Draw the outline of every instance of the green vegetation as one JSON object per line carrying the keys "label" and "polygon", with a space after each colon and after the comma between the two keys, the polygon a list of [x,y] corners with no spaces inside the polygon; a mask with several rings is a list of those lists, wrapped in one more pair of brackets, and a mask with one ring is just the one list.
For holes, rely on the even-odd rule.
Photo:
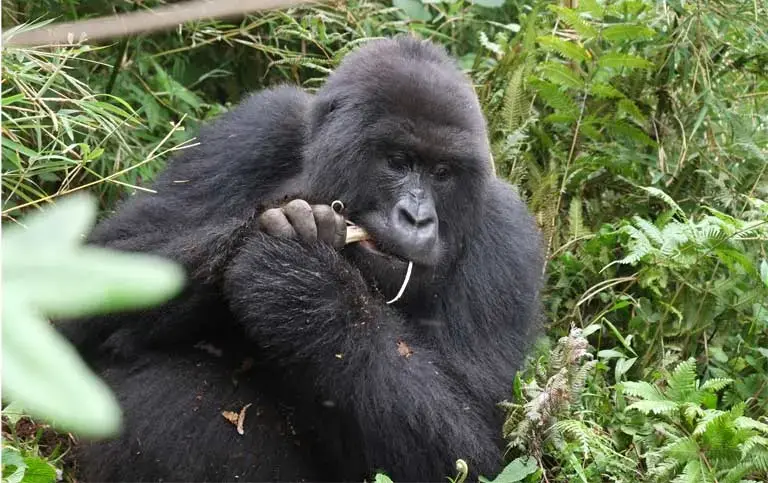
{"label": "green vegetation", "polygon": [[[247,91],[286,81],[314,89],[347,51],[368,38],[410,31],[444,44],[473,78],[489,122],[496,172],[519,186],[544,230],[548,257],[544,336],[504,401],[510,465],[499,475],[484,475],[490,481],[667,481],[696,482],[765,481],[768,477],[768,19],[766,2],[742,1],[697,2],[637,0],[581,0],[575,8],[544,0],[496,2],[394,0],[394,4],[357,0],[251,16],[238,21],[196,22],[162,34],[121,39],[102,47],[2,50],[2,213],[5,231],[67,194],[84,189],[97,197],[103,212],[154,176],[173,151],[186,147],[199,124],[227,109]],[[61,450],[40,450],[44,429],[20,431],[30,421],[4,409],[3,478],[13,481],[38,481],[30,478],[62,465]],[[4,36],[41,20],[76,19],[111,11],[110,1],[47,0],[43,2],[3,2]],[[126,4],[126,10],[156,6],[153,0]],[[29,341],[43,360],[48,346]],[[4,353],[8,319],[4,313]],[[459,482],[465,473],[457,464]]]}

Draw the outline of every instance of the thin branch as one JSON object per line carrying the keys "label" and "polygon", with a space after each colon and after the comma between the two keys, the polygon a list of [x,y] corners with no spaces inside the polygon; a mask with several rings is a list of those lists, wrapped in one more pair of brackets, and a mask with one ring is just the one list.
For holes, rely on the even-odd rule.
{"label": "thin branch", "polygon": [[34,46],[88,42],[145,33],[149,33],[172,28],[180,24],[201,19],[226,18],[263,10],[284,8],[310,2],[307,0],[191,0],[184,2],[176,3],[150,10],[113,15],[73,22],[63,22],[44,27],[12,34],[2,41],[7,46]]}

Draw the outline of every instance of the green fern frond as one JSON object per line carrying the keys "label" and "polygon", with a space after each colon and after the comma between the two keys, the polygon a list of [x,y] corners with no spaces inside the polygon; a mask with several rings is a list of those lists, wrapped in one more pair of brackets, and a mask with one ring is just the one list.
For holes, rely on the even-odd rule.
{"label": "green fern frond", "polygon": [[631,123],[621,119],[617,119],[616,121],[608,125],[607,127],[613,134],[646,146],[655,146],[656,144],[645,132]]}
{"label": "green fern frond", "polygon": [[699,402],[688,398],[697,393],[698,385],[696,370],[695,359],[691,358],[682,362],[676,366],[668,381],[669,388],[665,395],[670,399],[679,403],[686,402]]}
{"label": "green fern frond", "polygon": [[573,42],[566,41],[553,35],[551,35],[538,37],[537,40],[541,45],[545,49],[559,54],[567,59],[579,62],[586,61],[591,57],[588,51],[583,47]]}
{"label": "green fern frond", "polygon": [[758,435],[749,437],[745,442],[741,444],[740,449],[742,453],[742,457],[746,458],[756,450],[762,448],[768,450],[768,438]]}
{"label": "green fern frond", "polygon": [[637,123],[639,124],[643,124],[647,122],[647,118],[633,101],[626,98],[622,98],[618,103],[618,113],[620,114],[624,113]]}
{"label": "green fern frond", "polygon": [[633,409],[639,411],[644,414],[670,415],[676,412],[679,408],[678,404],[672,401],[655,401],[641,400],[629,405],[626,409],[627,411]]}
{"label": "green fern frond", "polygon": [[592,17],[598,20],[602,19],[604,15],[604,7],[596,0],[581,0],[579,4],[578,10],[589,13]]}
{"label": "green fern frond", "polygon": [[733,383],[733,380],[728,378],[711,378],[701,385],[700,389],[704,391],[708,391],[717,392],[721,390],[729,385]]}
{"label": "green fern frond", "polygon": [[741,429],[750,429],[758,431],[764,434],[768,435],[768,424],[758,421],[752,418],[742,416],[735,418],[734,422],[735,426]]}
{"label": "green fern frond", "polygon": [[553,83],[568,88],[581,89],[584,85],[584,81],[580,77],[561,63],[553,62],[545,62],[538,67],[543,77]]}
{"label": "green fern frond", "polygon": [[606,99],[617,98],[624,98],[625,96],[623,93],[613,86],[609,84],[605,83],[596,83],[589,86],[589,93],[598,98]]}
{"label": "green fern frond", "polygon": [[655,30],[645,25],[629,24],[614,24],[602,30],[601,34],[604,39],[614,42],[616,42],[639,39],[650,39],[656,34]]}
{"label": "green fern frond", "polygon": [[501,118],[506,128],[510,131],[516,131],[525,121],[528,117],[528,103],[525,95],[524,74],[526,69],[525,65],[519,65],[511,75],[505,91],[501,113]]}
{"label": "green fern frond", "polygon": [[589,233],[589,230],[584,226],[583,219],[582,199],[577,196],[571,199],[568,212],[568,220],[571,239],[576,239],[584,235]]}
{"label": "green fern frond", "polygon": [[[756,451],[752,452],[749,457],[751,463],[755,469],[763,473],[768,472],[768,449],[762,449],[764,450]],[[763,476],[768,477],[768,475],[763,474]]]}
{"label": "green fern frond", "polygon": [[561,91],[558,86],[546,81],[535,80],[531,83],[536,89],[541,99],[552,108],[556,111],[564,113],[577,113],[578,109],[576,104],[572,98]]}
{"label": "green fern frond", "polygon": [[620,264],[635,264],[641,260],[644,257],[653,251],[653,247],[647,236],[640,230],[630,225],[622,227],[621,231],[628,234],[630,236],[631,240],[628,245],[629,253],[623,258],[614,262]]}
{"label": "green fern frond", "polygon": [[648,238],[652,240],[659,245],[662,245],[664,242],[664,238],[661,230],[649,221],[639,216],[635,215],[632,218],[635,223],[643,232]]}
{"label": "green fern frond", "polygon": [[650,186],[641,186],[639,187],[651,196],[662,200],[669,206],[675,210],[678,214],[684,214],[682,208],[665,192],[657,188]]}
{"label": "green fern frond", "polygon": [[598,32],[597,29],[590,24],[575,10],[562,6],[550,5],[549,9],[554,12],[568,25],[579,34],[582,39],[589,39],[597,36]]}
{"label": "green fern frond", "polygon": [[626,68],[627,69],[651,69],[655,66],[653,63],[641,57],[628,54],[615,53],[611,52],[601,56],[598,60],[598,64],[600,67],[604,67],[616,69]]}
{"label": "green fern frond", "polygon": [[714,477],[704,464],[699,459],[695,459],[688,462],[679,476],[673,480],[673,483],[709,483],[714,481]]}
{"label": "green fern frond", "polygon": [[704,416],[699,421],[693,432],[694,435],[700,435],[705,433],[724,419],[729,419],[729,412],[718,410],[708,410],[704,412]]}
{"label": "green fern frond", "polygon": [[670,458],[680,463],[684,463],[689,461],[698,459],[699,453],[701,450],[696,440],[690,437],[681,437],[666,445],[660,448],[659,452],[667,458]]}

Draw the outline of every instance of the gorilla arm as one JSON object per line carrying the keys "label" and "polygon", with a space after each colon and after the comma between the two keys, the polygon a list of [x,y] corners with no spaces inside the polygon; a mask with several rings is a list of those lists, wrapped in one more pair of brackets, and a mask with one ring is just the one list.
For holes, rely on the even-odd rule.
{"label": "gorilla arm", "polygon": [[[362,451],[367,467],[355,470],[368,473],[380,467],[396,479],[412,481],[437,481],[454,472],[454,463],[459,457],[467,460],[471,469],[489,474],[500,461],[500,452],[494,441],[498,428],[491,428],[470,408],[472,401],[439,365],[440,356],[421,343],[408,329],[398,314],[370,292],[361,274],[326,244],[317,243],[309,245],[256,233],[244,245],[225,275],[224,289],[232,310],[251,338],[291,375],[285,377],[294,392],[313,390],[318,403],[327,402],[343,415],[340,421],[355,421],[341,437],[348,448],[324,446],[333,461],[352,461],[348,451]],[[327,440],[341,429],[326,418],[318,417],[314,422]],[[403,340],[412,352],[400,353],[398,342]],[[350,473],[338,477],[358,479],[367,475]]]}
{"label": "gorilla arm", "polygon": [[257,229],[254,217],[262,204],[271,204],[281,196],[275,190],[283,181],[296,176],[301,170],[302,125],[309,97],[296,88],[280,87],[252,95],[231,111],[201,129],[197,145],[180,151],[151,186],[156,193],[140,193],[130,198],[112,215],[100,223],[89,237],[89,243],[132,252],[146,252],[164,256],[181,264],[187,272],[188,283],[184,292],[162,306],[139,312],[129,312],[90,319],[71,320],[59,325],[61,331],[83,352],[99,351],[104,348],[126,356],[150,344],[174,344],[195,338],[197,329],[221,319],[218,281],[223,270],[246,232]]}

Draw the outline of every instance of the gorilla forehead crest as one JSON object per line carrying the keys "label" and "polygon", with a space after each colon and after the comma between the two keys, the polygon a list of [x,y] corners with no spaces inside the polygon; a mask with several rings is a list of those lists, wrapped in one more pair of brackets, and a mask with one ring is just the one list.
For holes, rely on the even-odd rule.
{"label": "gorilla forehead crest", "polygon": [[406,36],[401,36],[390,39],[373,40],[347,55],[317,95],[321,98],[331,97],[341,108],[364,109],[371,122],[390,117],[406,120],[429,121],[471,132],[476,135],[485,134],[485,127],[479,103],[469,80],[459,69],[453,59],[449,57],[443,48],[433,43]]}

